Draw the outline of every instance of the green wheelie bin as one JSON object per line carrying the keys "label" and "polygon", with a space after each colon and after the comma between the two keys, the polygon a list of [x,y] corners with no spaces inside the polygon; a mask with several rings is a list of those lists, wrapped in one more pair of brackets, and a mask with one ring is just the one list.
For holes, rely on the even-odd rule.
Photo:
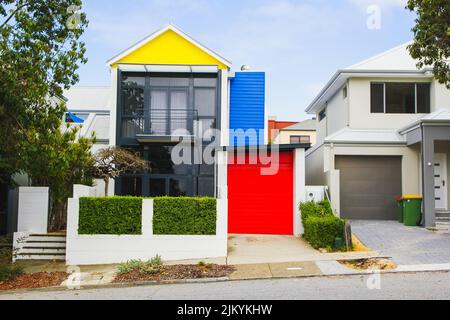
{"label": "green wheelie bin", "polygon": [[402,198],[403,208],[403,221],[405,226],[419,226],[421,222],[422,218],[422,205],[423,197],[416,195],[407,195]]}

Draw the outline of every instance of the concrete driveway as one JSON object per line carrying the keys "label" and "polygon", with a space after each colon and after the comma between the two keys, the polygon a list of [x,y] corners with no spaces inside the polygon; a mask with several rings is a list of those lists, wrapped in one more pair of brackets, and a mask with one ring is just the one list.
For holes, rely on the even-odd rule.
{"label": "concrete driveway", "polygon": [[227,264],[236,265],[249,264],[272,263],[297,262],[346,259],[355,259],[375,256],[373,252],[348,252],[322,253],[310,246],[305,240],[300,237],[277,235],[229,235]]}
{"label": "concrete driveway", "polygon": [[402,265],[437,264],[450,263],[450,234],[438,234],[421,227],[407,227],[396,221],[371,221],[351,220],[352,231],[364,244],[372,250],[378,251],[384,256],[391,257],[397,264]]}

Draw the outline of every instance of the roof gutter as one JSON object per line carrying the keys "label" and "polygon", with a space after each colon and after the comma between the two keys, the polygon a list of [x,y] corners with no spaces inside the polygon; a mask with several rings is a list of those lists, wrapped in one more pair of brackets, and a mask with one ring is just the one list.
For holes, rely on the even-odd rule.
{"label": "roof gutter", "polygon": [[[351,76],[358,77],[365,76],[367,77],[385,75],[389,76],[396,75],[405,75],[409,76],[414,75],[428,75],[426,74],[432,70],[428,68],[420,70],[352,70],[350,69],[338,70],[319,93],[312,102],[306,109],[305,112],[310,113],[316,106],[316,105],[322,98],[334,85],[338,81],[340,77],[345,76],[349,77]],[[432,73],[426,77],[433,77]]]}

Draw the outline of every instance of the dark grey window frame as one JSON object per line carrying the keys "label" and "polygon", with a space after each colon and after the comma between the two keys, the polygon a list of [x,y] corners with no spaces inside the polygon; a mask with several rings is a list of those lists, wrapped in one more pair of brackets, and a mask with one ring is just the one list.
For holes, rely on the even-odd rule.
{"label": "dark grey window frame", "polygon": [[[123,74],[137,74],[146,78],[146,86],[147,90],[144,90],[144,110],[150,110],[150,77],[155,76],[169,77],[180,75],[171,73],[145,73],[123,72],[119,70],[117,78],[117,98],[116,127],[116,145],[123,147],[137,147],[143,149],[144,159],[149,159],[149,152],[145,147],[160,144],[156,142],[150,143],[141,143],[135,138],[122,137],[122,121],[123,117],[122,92],[122,80]],[[198,181],[200,177],[212,178],[214,182],[214,189],[212,192],[216,197],[217,193],[217,167],[215,164],[213,172],[200,172],[200,164],[193,164],[189,166],[188,174],[153,173],[147,172],[128,174],[134,176],[141,176],[142,185],[141,190],[143,196],[150,196],[150,179],[165,179],[165,184],[166,194],[169,194],[169,188],[170,178],[182,178],[187,179],[188,185],[187,196],[197,196],[199,190]],[[194,78],[215,78],[216,99],[215,108],[215,117],[198,117],[201,118],[215,119],[215,128],[221,130],[221,70],[216,74],[197,74],[197,73],[186,75],[190,80],[188,95],[188,108],[195,108],[194,99],[194,88],[214,88],[214,86],[194,86]],[[121,194],[121,176],[115,180],[116,194]],[[203,148],[211,141],[199,141]],[[220,144],[220,136],[216,138],[216,144]],[[172,143],[166,143],[163,145],[169,145]],[[157,86],[151,86],[156,88]]]}
{"label": "dark grey window frame", "polygon": [[[383,112],[373,112],[373,105],[370,106],[370,113],[391,114],[421,114],[425,113],[426,114],[431,112],[431,109],[426,112],[418,112],[418,85],[423,84],[429,84],[428,91],[428,108],[431,108],[431,83],[427,82],[401,82],[395,81],[391,82],[383,81],[371,81],[370,84],[370,90],[371,104],[372,102],[372,84],[383,85]],[[387,83],[392,84],[401,83],[410,84],[414,84],[414,102],[415,104],[414,109],[414,113],[401,112],[399,113],[387,112],[386,85]]]}
{"label": "dark grey window frame", "polygon": [[318,114],[318,118],[319,122],[320,122],[326,118],[327,114],[326,115],[327,111],[326,108],[322,109]]}

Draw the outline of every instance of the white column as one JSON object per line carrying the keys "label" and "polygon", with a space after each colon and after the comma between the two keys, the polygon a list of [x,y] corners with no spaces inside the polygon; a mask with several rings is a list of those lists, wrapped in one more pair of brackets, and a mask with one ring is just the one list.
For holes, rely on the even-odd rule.
{"label": "white column", "polygon": [[228,70],[222,70],[221,75],[221,96],[220,94],[221,99],[220,103],[221,121],[221,141],[220,146],[229,146],[229,82],[228,77],[229,73]]}
{"label": "white column", "polygon": [[118,75],[118,68],[116,67],[117,68],[112,68],[110,69],[111,75],[111,80],[110,105],[110,120],[109,141],[111,146],[115,146],[117,144],[116,141],[116,131],[117,125],[116,127],[117,111],[117,98],[118,92],[117,94],[118,87],[117,89]]}
{"label": "white column", "polygon": [[68,200],[67,215],[67,238],[72,238],[77,236],[78,234],[79,209],[79,199],[77,198],[69,198]]}
{"label": "white column", "polygon": [[299,204],[303,201],[305,201],[305,179],[306,175],[305,154],[305,149],[301,148],[294,150],[294,204],[293,202],[294,210],[294,236],[300,236],[304,231],[301,220],[301,214],[299,208]]}
{"label": "white column", "polygon": [[142,204],[142,234],[145,238],[145,236],[149,236],[149,237],[153,236],[153,221],[154,203],[153,199],[143,199]]}
{"label": "white column", "polygon": [[216,154],[217,172],[216,177],[217,181],[218,191],[217,198],[223,199],[227,199],[228,197],[227,180],[227,175],[228,165],[227,167],[228,159],[228,152],[223,150],[219,150]]}

